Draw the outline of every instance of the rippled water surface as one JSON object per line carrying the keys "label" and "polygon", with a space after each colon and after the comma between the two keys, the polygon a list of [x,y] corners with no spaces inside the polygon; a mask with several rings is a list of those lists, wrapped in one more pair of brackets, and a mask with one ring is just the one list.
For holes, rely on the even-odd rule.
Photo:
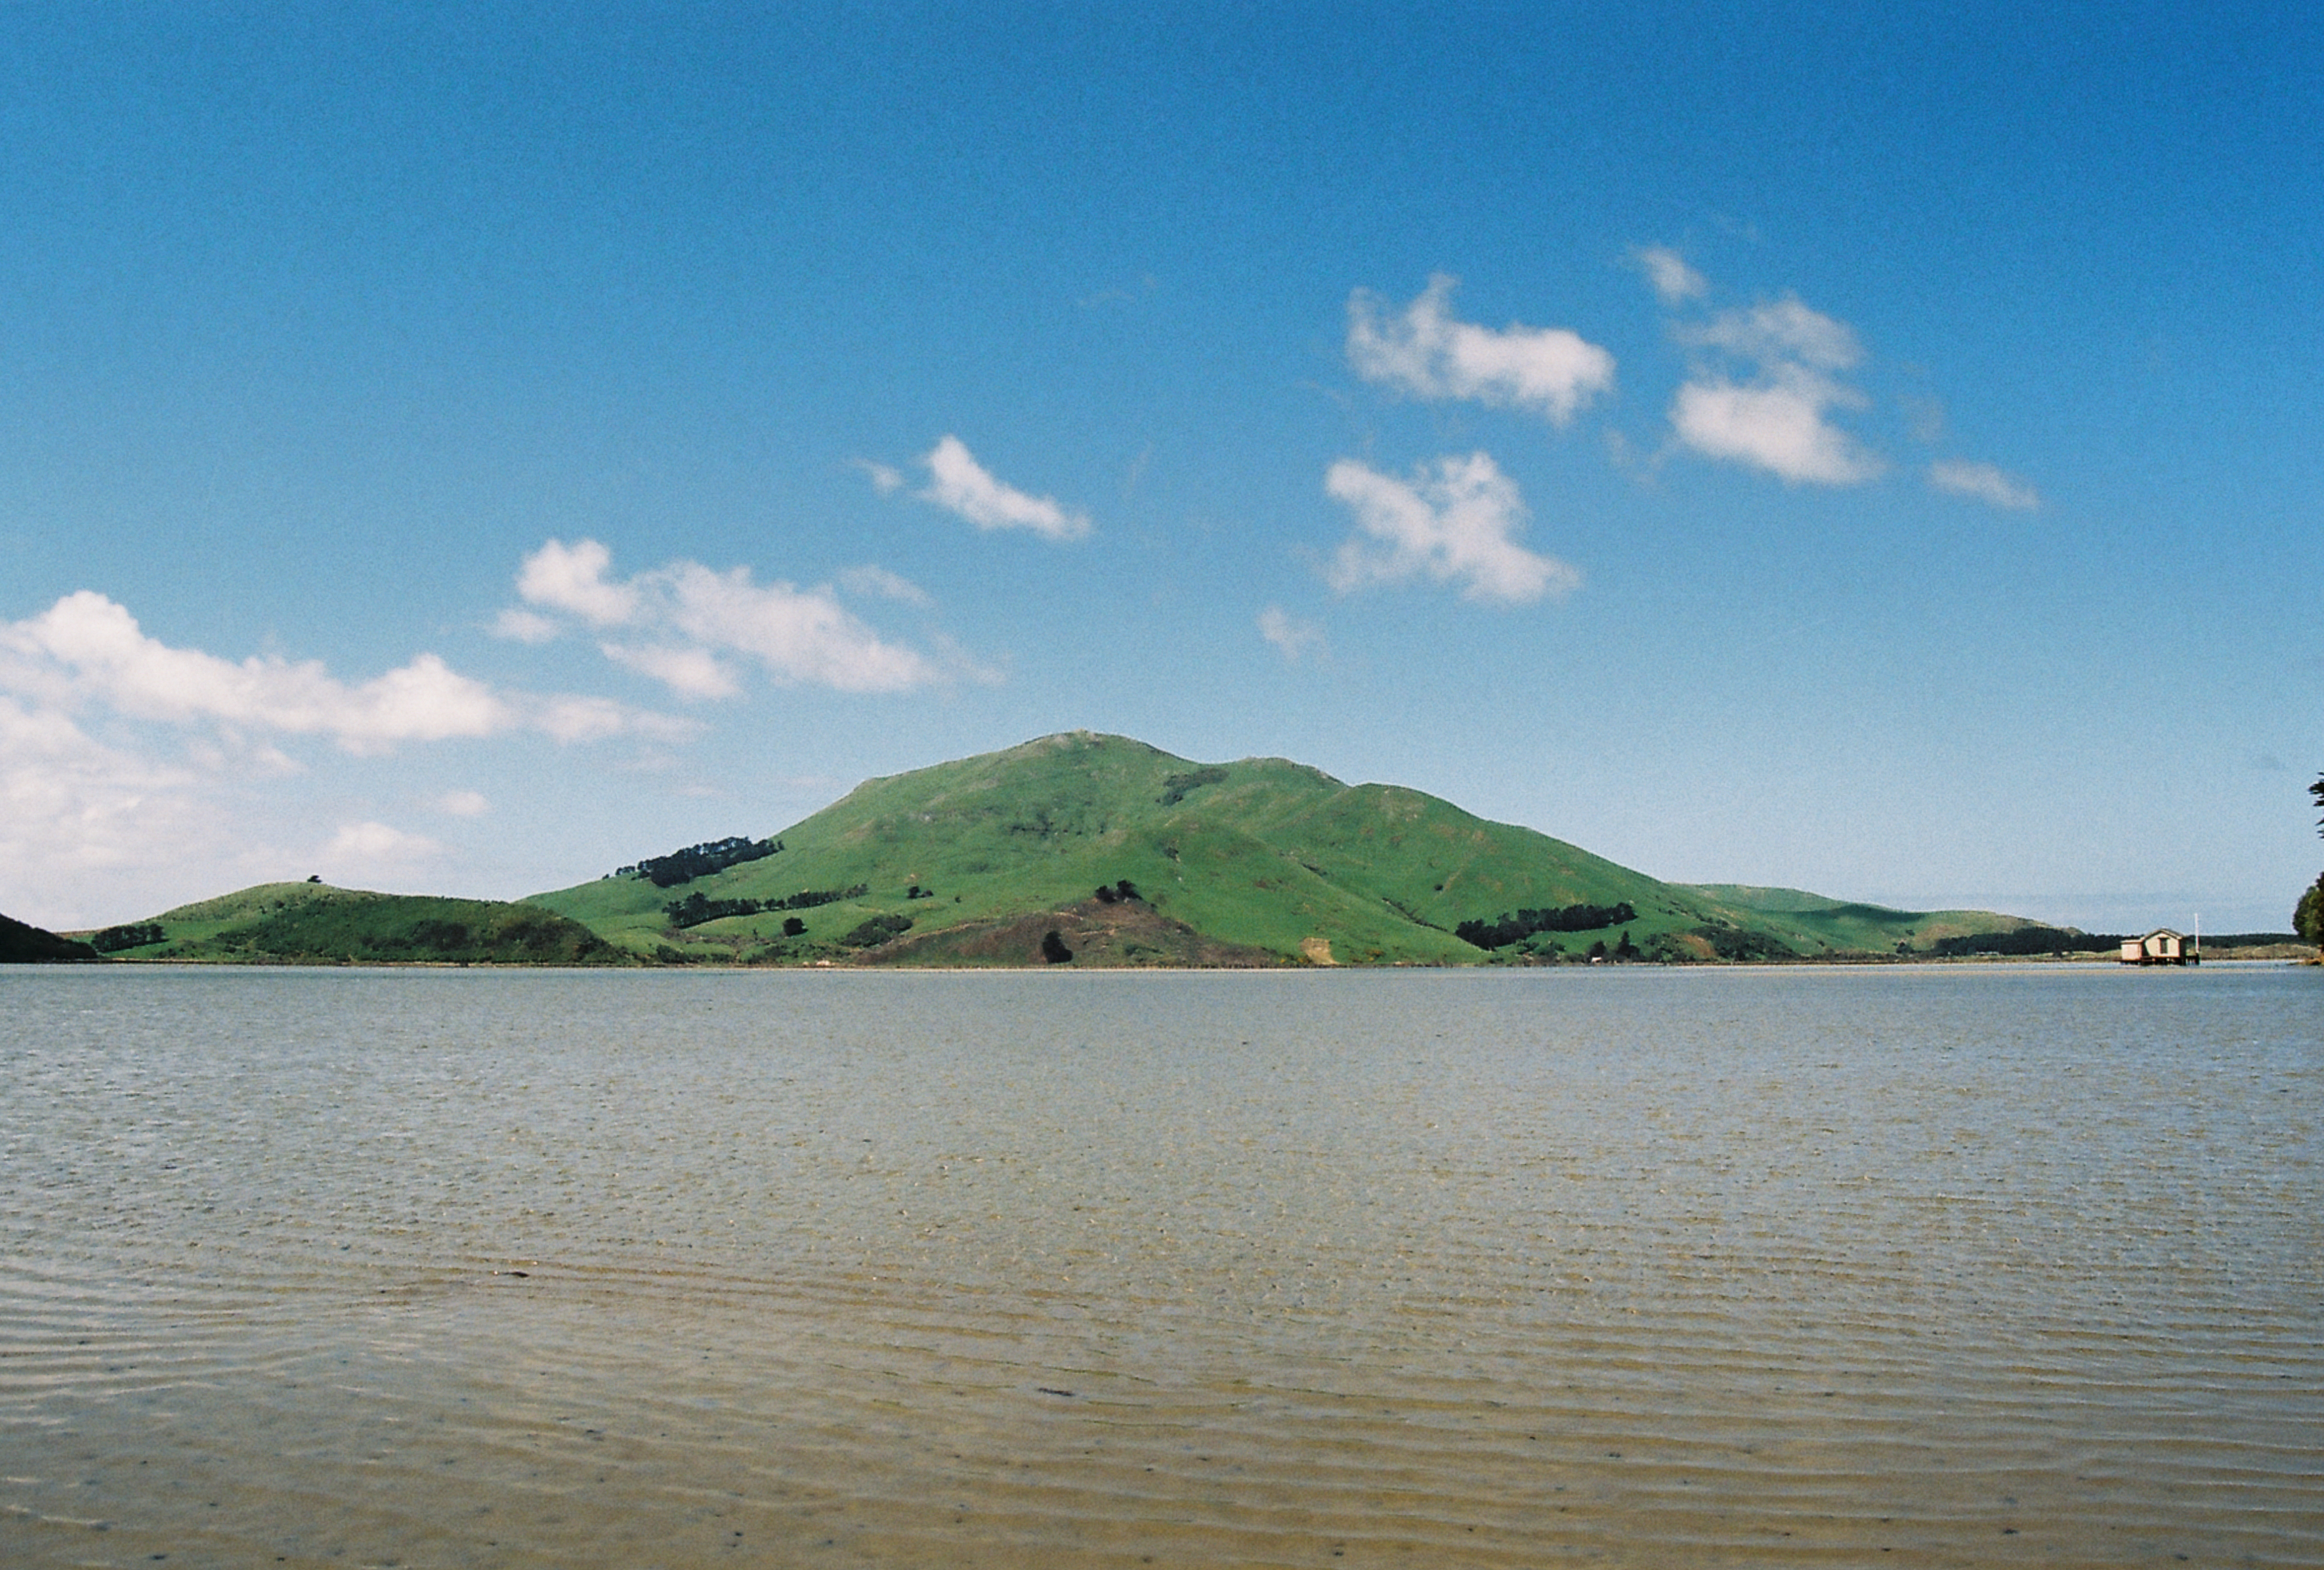
{"label": "rippled water surface", "polygon": [[2286,969],[2158,974],[2029,967],[1335,974],[870,974],[10,969],[0,985],[0,1563],[14,1565],[2310,1565],[2324,1562],[2324,975]]}

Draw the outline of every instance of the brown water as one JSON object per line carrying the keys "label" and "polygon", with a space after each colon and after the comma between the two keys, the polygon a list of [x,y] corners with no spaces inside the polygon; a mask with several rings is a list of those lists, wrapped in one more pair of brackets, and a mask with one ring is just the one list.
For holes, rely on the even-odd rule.
{"label": "brown water", "polygon": [[2324,975],[2282,969],[2161,974],[2033,966],[1841,971],[931,975],[10,970],[0,986],[0,1564],[15,1565],[2304,1565],[2324,1564]]}

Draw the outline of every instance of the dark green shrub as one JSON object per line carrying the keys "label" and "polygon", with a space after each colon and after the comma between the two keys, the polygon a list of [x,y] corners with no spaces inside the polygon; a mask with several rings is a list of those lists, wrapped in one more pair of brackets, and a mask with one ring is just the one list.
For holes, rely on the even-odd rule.
{"label": "dark green shrub", "polygon": [[914,926],[911,919],[899,915],[875,915],[863,921],[840,939],[842,945],[849,947],[866,948],[884,944]]}

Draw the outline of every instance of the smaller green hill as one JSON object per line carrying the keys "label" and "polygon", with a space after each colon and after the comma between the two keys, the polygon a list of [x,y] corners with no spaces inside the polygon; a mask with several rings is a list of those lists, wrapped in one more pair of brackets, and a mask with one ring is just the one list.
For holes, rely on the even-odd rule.
{"label": "smaller green hill", "polygon": [[95,961],[102,956],[90,945],[0,915],[0,964],[17,964]]}
{"label": "smaller green hill", "polygon": [[97,941],[124,958],[220,963],[587,965],[623,963],[623,956],[582,925],[533,904],[427,896],[394,895],[306,882],[263,884],[164,912],[150,920],[97,934]]}
{"label": "smaller green hill", "polygon": [[1982,910],[1912,911],[1833,899],[1799,890],[1735,884],[1674,884],[1760,926],[1773,926],[1803,951],[1820,947],[1832,951],[1874,953],[1932,951],[1943,940],[2012,932],[2036,925],[2026,919]]}

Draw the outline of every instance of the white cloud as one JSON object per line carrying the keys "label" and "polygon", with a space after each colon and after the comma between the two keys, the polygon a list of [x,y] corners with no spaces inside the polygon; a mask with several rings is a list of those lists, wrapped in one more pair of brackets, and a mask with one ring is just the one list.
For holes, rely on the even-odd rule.
{"label": "white cloud", "polygon": [[930,684],[942,674],[928,659],[912,649],[882,642],[872,629],[845,610],[827,590],[801,591],[786,583],[755,586],[747,568],[738,568],[720,575],[690,561],[665,570],[674,599],[672,620],[677,628],[702,643],[756,656],[777,679],[821,685],[853,692],[899,692]]}
{"label": "white cloud", "polygon": [[353,752],[383,751],[399,743],[487,735],[519,722],[512,706],[484,684],[456,674],[434,654],[420,654],[405,666],[352,688],[332,678],[319,661],[291,662],[268,655],[235,662],[195,650],[173,648],[143,633],[130,612],[104,596],[85,589],[63,597],[41,615],[0,628],[0,646],[37,669],[31,679],[51,693],[99,700],[126,716],[184,724],[201,719],[302,734],[327,734]]}
{"label": "white cloud", "polygon": [[1864,400],[1850,389],[1800,368],[1788,366],[1757,384],[1739,385],[1721,378],[1691,380],[1678,390],[1669,416],[1681,440],[1705,455],[1761,467],[1789,481],[1847,485],[1871,479],[1882,472],[1881,461],[1823,417],[1833,404],[1860,406]]}
{"label": "white cloud", "polygon": [[2032,511],[2039,509],[2040,497],[2033,486],[1990,464],[1955,460],[1941,460],[1930,465],[1926,479],[1932,487],[1980,501],[2004,510]]}
{"label": "white cloud", "polygon": [[1037,497],[1003,484],[983,468],[958,438],[947,433],[922,460],[930,472],[933,483],[917,494],[966,519],[982,530],[1023,528],[1056,541],[1076,540],[1091,532],[1091,522],[1085,513],[1067,512],[1050,497]]}
{"label": "white cloud", "polygon": [[1632,255],[1665,306],[1675,306],[1707,293],[1708,284],[1702,275],[1691,267],[1674,249],[1654,246],[1638,248]]}
{"label": "white cloud", "polygon": [[1396,583],[1424,576],[1438,582],[1460,582],[1466,599],[1510,605],[1531,603],[1546,596],[1562,596],[1580,584],[1580,573],[1567,563],[1529,551],[1516,541],[1527,513],[1517,487],[1482,451],[1465,457],[1447,457],[1420,470],[1414,484],[1387,476],[1354,460],[1340,460],[1327,471],[1326,491],[1353,511],[1360,534],[1344,542],[1326,570],[1327,581],[1342,593],[1373,583]]}
{"label": "white cloud", "polygon": [[1257,626],[1263,639],[1277,649],[1287,661],[1296,663],[1311,651],[1321,651],[1324,637],[1319,626],[1292,618],[1278,606],[1270,605],[1261,611],[1257,619]]}
{"label": "white cloud", "polygon": [[1849,327],[1790,299],[1720,314],[1707,324],[1678,330],[1680,342],[1753,363],[1758,374],[1747,383],[1700,365],[1675,394],[1668,416],[1679,440],[1706,456],[1762,468],[1789,482],[1844,485],[1870,481],[1886,468],[1881,459],[1827,418],[1834,408],[1861,408],[1867,400],[1835,375],[1863,362],[1862,346]]}
{"label": "white cloud", "polygon": [[490,803],[482,793],[470,790],[461,790],[448,792],[438,798],[435,803],[436,810],[447,816],[469,817],[482,816],[489,810]]}
{"label": "white cloud", "polygon": [[842,587],[853,594],[882,597],[926,609],[933,605],[932,597],[917,585],[897,574],[873,565],[863,565],[844,569],[838,577]]}
{"label": "white cloud", "polygon": [[1365,289],[1351,292],[1346,354],[1360,376],[1428,399],[1473,399],[1490,405],[1534,410],[1560,425],[1614,382],[1615,361],[1611,354],[1564,328],[1533,328],[1516,322],[1499,332],[1451,319],[1446,309],[1456,279],[1439,273],[1399,317],[1383,319],[1386,301]]}
{"label": "white cloud", "polygon": [[[784,581],[758,585],[746,567],[719,572],[685,559],[622,580],[610,577],[610,551],[588,539],[570,547],[554,539],[525,561],[518,580],[521,594],[544,584],[556,585],[562,608],[595,607],[600,626],[627,628],[641,638],[600,642],[606,658],[652,677],[686,698],[725,698],[742,690],[729,658],[747,655],[779,682],[824,686],[847,692],[900,692],[935,684],[954,675],[982,675],[964,660],[941,660],[884,639],[844,607],[829,587],[802,589]],[[842,576],[851,586],[921,604],[928,597],[909,581],[874,567],[862,567]],[[599,717],[568,702],[558,714],[589,734]]]}
{"label": "white cloud", "polygon": [[636,592],[629,586],[607,582],[604,575],[610,564],[610,550],[601,543],[586,539],[570,548],[554,538],[524,559],[518,581],[518,593],[528,602],[569,612],[599,627],[626,623],[637,613]]}
{"label": "white cloud", "polygon": [[890,494],[903,487],[907,482],[904,475],[893,466],[868,459],[856,459],[853,466],[865,474],[877,492],[882,495]]}
{"label": "white cloud", "polygon": [[[189,726],[207,722],[235,738],[235,747],[248,766],[277,773],[297,765],[272,747],[252,744],[242,734],[253,730],[329,736],[349,753],[379,754],[403,743],[482,737],[530,727],[561,739],[575,739],[557,716],[572,699],[500,691],[455,671],[431,652],[364,683],[349,685],[333,677],[322,663],[255,655],[237,663],[198,650],[171,647],[144,633],[128,610],[102,595],[86,589],[65,596],[41,615],[0,626],[0,688],[24,694],[63,713],[94,703],[128,718]],[[666,733],[674,721],[612,705],[613,724],[595,734]]]}

